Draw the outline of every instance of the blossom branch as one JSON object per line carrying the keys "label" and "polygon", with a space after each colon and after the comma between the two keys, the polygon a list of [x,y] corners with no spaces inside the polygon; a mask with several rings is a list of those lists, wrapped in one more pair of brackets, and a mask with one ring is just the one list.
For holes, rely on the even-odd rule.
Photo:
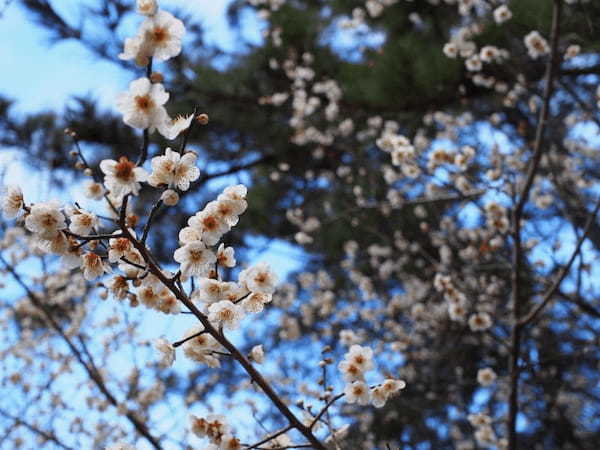
{"label": "blossom branch", "polygon": [[522,214],[529,197],[530,192],[542,158],[544,146],[544,137],[549,116],[550,102],[554,89],[554,81],[558,65],[558,44],[560,32],[560,19],[562,7],[562,0],[554,0],[553,6],[550,56],[546,68],[543,102],[538,121],[533,149],[533,154],[529,165],[525,183],[517,199],[517,203],[512,213],[512,233],[513,241],[511,287],[512,319],[510,356],[509,367],[510,372],[509,409],[507,418],[508,438],[508,450],[516,450],[517,445],[516,419],[518,412],[518,399],[519,369],[518,365],[521,349],[522,328],[521,321],[521,308],[523,299],[521,297],[521,274],[523,257],[523,251],[521,243],[521,226]]}
{"label": "blossom branch", "polygon": [[275,439],[281,435],[292,429],[294,427],[291,425],[289,425],[260,441],[259,442],[248,447],[246,450],[250,450],[260,448],[260,446],[271,441],[271,440]]}
{"label": "blossom branch", "polygon": [[205,330],[201,330],[203,331],[198,332],[178,341],[175,342],[171,345],[176,348],[180,346],[186,342],[190,340],[200,336],[207,333],[209,331]]}
{"label": "blossom branch", "polygon": [[315,437],[310,428],[306,426],[298,419],[281,399],[264,377],[257,371],[249,360],[218,330],[187,296],[184,291],[179,288],[174,281],[165,275],[154,262],[145,245],[135,238],[125,226],[123,221],[121,225],[123,232],[133,245],[140,253],[148,265],[150,272],[160,280],[175,296],[180,301],[191,311],[202,324],[209,334],[222,346],[229,351],[231,355],[243,368],[253,381],[259,386],[275,406],[289,422],[296,429],[309,441],[314,448],[321,450],[325,450],[323,444]]}
{"label": "blossom branch", "polygon": [[321,410],[315,417],[309,426],[310,429],[314,428],[314,427],[322,417],[336,401],[344,397],[346,393],[341,393],[331,398]]}

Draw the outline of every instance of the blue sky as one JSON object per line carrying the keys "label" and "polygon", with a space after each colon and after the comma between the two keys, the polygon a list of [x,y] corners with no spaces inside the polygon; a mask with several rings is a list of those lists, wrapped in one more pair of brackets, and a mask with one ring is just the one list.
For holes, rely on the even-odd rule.
{"label": "blue sky", "polygon": [[[0,93],[16,100],[17,109],[23,112],[36,110],[61,108],[71,95],[91,94],[108,107],[119,92],[125,89],[133,75],[109,62],[97,60],[93,54],[74,40],[65,41],[55,45],[49,45],[47,32],[36,25],[17,2],[13,0],[6,8],[0,19],[0,27],[4,36],[11,36],[13,39],[4,39],[0,45],[0,57],[6,70],[0,71]],[[228,50],[234,49],[237,41],[235,36],[228,28],[225,13],[229,0],[164,0],[159,3],[166,10],[177,8],[188,12],[204,24],[207,42]],[[59,12],[63,11],[75,22],[77,17],[72,11],[85,2],[81,0],[63,0],[51,2]],[[249,22],[248,16],[244,35],[252,40],[260,38],[258,22]],[[136,17],[135,23],[142,22]],[[136,2],[132,0],[132,8]]]}

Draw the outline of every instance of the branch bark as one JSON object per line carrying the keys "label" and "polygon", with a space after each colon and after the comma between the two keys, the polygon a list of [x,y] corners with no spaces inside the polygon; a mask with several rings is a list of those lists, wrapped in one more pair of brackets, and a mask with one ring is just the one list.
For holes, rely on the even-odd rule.
{"label": "branch bark", "polygon": [[554,89],[554,81],[558,64],[558,44],[560,32],[560,19],[562,7],[562,0],[554,0],[552,18],[551,45],[551,53],[546,68],[543,102],[538,121],[533,149],[533,154],[529,165],[525,183],[517,199],[517,203],[512,212],[512,233],[513,241],[511,287],[512,318],[511,341],[509,366],[510,374],[509,380],[510,386],[508,402],[509,408],[507,419],[508,439],[508,450],[516,450],[517,446],[516,420],[518,412],[518,389],[520,372],[518,365],[521,349],[522,326],[521,321],[521,309],[523,302],[521,291],[520,275],[522,270],[523,250],[521,244],[521,221],[524,208],[528,200],[531,189],[540,164],[544,149],[544,137],[549,116],[550,102]]}
{"label": "branch bark", "polygon": [[183,290],[178,287],[175,280],[167,277],[155,263],[147,247],[134,237],[126,226],[123,216],[119,223],[123,232],[142,256],[148,266],[149,271],[159,279],[175,296],[178,300],[182,302],[203,325],[206,332],[213,336],[217,342],[227,350],[231,355],[243,368],[255,384],[259,386],[274,405],[287,420],[290,425],[301,433],[315,449],[325,450],[324,446],[313,434],[311,428],[303,424],[291,411],[263,376],[257,371],[249,360],[218,330],[212,325],[207,316],[200,311],[189,298]]}

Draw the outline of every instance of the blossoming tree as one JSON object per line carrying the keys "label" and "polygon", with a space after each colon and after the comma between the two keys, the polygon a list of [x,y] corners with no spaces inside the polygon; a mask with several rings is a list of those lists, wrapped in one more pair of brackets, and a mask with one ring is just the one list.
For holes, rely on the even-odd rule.
{"label": "blossoming tree", "polygon": [[[7,186],[2,204],[5,217],[17,220],[4,228],[1,260],[7,281],[22,296],[6,304],[5,374],[16,400],[0,408],[6,423],[5,439],[27,448],[35,439],[58,448],[331,448],[594,448],[598,438],[597,258],[600,245],[597,140],[598,56],[592,18],[600,17],[599,5],[587,1],[403,0],[327,1],[256,0],[231,2],[231,19],[253,11],[262,21],[264,40],[223,70],[210,65],[211,52],[181,44],[188,27],[195,45],[202,41],[192,19],[170,14],[153,0],[137,0],[138,32],[120,44],[113,33],[133,4],[109,0],[98,17],[109,37],[101,42],[62,19],[49,2],[23,2],[62,38],[77,37],[99,55],[137,69],[128,90],[117,98],[114,121],[82,101],[78,119],[40,123],[41,142],[52,142],[58,128],[65,128],[65,140],[51,147],[58,165],[70,165],[87,179],[82,195],[97,203],[83,209],[81,200],[29,202],[18,186]],[[244,236],[252,232],[300,245],[308,262],[297,272],[281,282],[266,262],[250,260]],[[26,129],[27,123],[8,115],[4,142],[27,147],[27,138],[11,142],[11,132]],[[175,324],[173,336],[151,335],[161,321]],[[211,187],[209,182],[234,175],[248,181]],[[211,169],[211,159],[227,162],[226,168]],[[154,355],[143,351],[153,341]],[[28,153],[39,156],[33,142]]]}

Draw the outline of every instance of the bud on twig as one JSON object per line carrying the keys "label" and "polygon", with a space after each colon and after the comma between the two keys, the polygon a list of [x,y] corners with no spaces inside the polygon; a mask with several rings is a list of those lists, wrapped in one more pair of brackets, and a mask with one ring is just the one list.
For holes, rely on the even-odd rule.
{"label": "bud on twig", "polygon": [[206,113],[202,113],[196,117],[196,119],[200,125],[207,125],[209,121],[209,117]]}

